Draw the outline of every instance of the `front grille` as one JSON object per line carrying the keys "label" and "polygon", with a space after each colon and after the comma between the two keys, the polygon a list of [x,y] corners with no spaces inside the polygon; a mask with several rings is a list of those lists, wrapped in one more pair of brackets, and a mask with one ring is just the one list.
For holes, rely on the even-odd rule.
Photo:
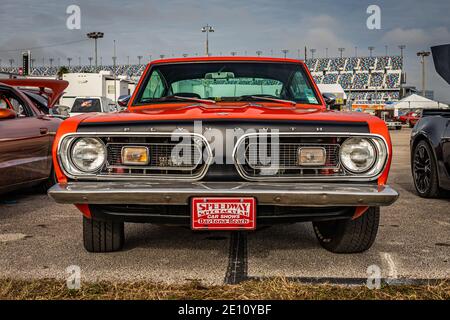
{"label": "front grille", "polygon": [[[360,179],[369,177],[362,175],[356,175],[346,170],[340,161],[340,146],[349,136],[339,134],[331,135],[318,133],[314,134],[280,133],[261,133],[246,135],[240,139],[235,149],[234,159],[236,167],[239,173],[244,179],[252,181],[289,180],[297,180],[302,181],[306,180],[329,179]],[[326,162],[322,165],[300,165],[298,159],[299,150],[305,147],[310,147],[323,148],[326,153]]]}
{"label": "front grille", "polygon": [[323,148],[326,153],[326,160],[325,165],[316,168],[325,169],[335,169],[339,167],[339,152],[340,146],[337,144],[325,144],[303,143],[285,143],[279,144],[276,151],[279,155],[279,156],[274,155],[270,144],[264,143],[249,143],[246,152],[246,159],[249,166],[255,170],[267,168],[271,166],[275,166],[280,169],[311,169],[311,166],[303,167],[298,164],[298,153],[300,149],[306,147],[311,148]]}
{"label": "front grille", "polygon": [[[209,157],[211,156],[207,142],[204,138],[188,134],[183,140],[177,141],[172,141],[170,134],[150,135],[143,134],[130,136],[122,135],[115,135],[102,138],[106,146],[107,152],[107,161],[97,176],[102,177],[129,177],[156,178],[160,179],[171,178],[194,180],[202,178],[205,174],[210,161]],[[131,165],[122,163],[122,149],[125,147],[146,147],[148,150],[149,162],[145,165]]]}
{"label": "front grille", "polygon": [[200,145],[191,144],[161,143],[137,143],[133,144],[113,143],[109,143],[107,146],[108,159],[107,168],[118,168],[127,167],[134,170],[137,166],[127,166],[122,164],[122,149],[125,147],[136,146],[149,148],[149,164],[145,167],[146,169],[161,170],[194,170],[196,166],[200,163],[202,155],[202,150]]}

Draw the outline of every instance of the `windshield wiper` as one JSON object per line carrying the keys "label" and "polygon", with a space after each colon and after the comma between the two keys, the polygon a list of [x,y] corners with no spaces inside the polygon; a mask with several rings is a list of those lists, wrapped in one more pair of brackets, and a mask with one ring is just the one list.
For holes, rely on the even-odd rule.
{"label": "windshield wiper", "polygon": [[274,96],[268,95],[245,95],[239,97],[239,100],[243,101],[251,99],[252,100],[261,100],[265,101],[276,102],[282,104],[291,106],[295,106],[297,103],[294,101],[290,100],[280,99]]}
{"label": "windshield wiper", "polygon": [[153,99],[142,99],[144,100],[140,102],[142,103],[149,102],[163,102],[180,101],[184,101],[197,102],[205,104],[216,104],[216,101],[208,99],[204,99],[192,97],[186,97],[174,95],[170,95],[172,96],[167,96],[159,98]]}

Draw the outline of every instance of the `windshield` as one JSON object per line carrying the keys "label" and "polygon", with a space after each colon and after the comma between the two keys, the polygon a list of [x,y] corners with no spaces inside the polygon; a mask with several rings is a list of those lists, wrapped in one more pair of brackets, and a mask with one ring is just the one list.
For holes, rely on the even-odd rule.
{"label": "windshield", "polygon": [[280,99],[303,104],[319,104],[319,100],[301,64],[292,63],[262,62],[193,62],[189,63],[179,63],[156,65],[151,68],[141,86],[133,105],[141,105],[155,103],[192,101],[203,102],[197,99],[220,101],[266,101],[279,102],[274,99]]}
{"label": "windshield", "polygon": [[98,99],[78,98],[74,101],[74,102],[73,106],[70,112],[75,113],[80,113],[97,112],[101,112],[101,107],[100,100]]}

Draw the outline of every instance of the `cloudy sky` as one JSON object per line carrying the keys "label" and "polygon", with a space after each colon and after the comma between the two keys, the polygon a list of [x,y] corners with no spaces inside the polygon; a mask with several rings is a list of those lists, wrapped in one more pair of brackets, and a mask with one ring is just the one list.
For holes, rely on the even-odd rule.
{"label": "cloudy sky", "polygon": [[[0,57],[2,65],[7,65],[12,57],[18,62],[20,53],[15,49],[31,48],[37,65],[42,64],[42,57],[48,65],[48,58],[60,58],[62,63],[66,63],[67,56],[72,58],[72,64],[77,64],[80,56],[83,64],[88,64],[87,56],[93,56],[93,44],[87,40],[69,44],[66,43],[85,39],[88,31],[102,31],[106,34],[99,46],[99,52],[104,64],[110,64],[113,53],[113,40],[117,41],[117,54],[119,63],[127,63],[128,55],[131,63],[136,63],[138,54],[144,56],[145,61],[163,54],[169,57],[187,54],[204,54],[204,36],[199,29],[207,23],[214,26],[216,32],[210,35],[210,51],[214,54],[229,54],[232,50],[242,54],[254,55],[257,50],[262,50],[264,55],[282,55],[281,49],[289,49],[288,55],[297,59],[299,48],[303,59],[303,47],[318,49],[315,56],[325,56],[326,47],[330,56],[338,56],[338,47],[347,48],[343,55],[354,56],[356,45],[359,55],[368,55],[368,46],[375,46],[374,55],[384,55],[387,45],[389,54],[399,54],[398,44],[406,44],[405,61],[408,83],[421,88],[421,67],[415,53],[419,50],[428,50],[433,45],[450,43],[450,0],[418,1],[398,0],[394,1],[328,0],[303,1],[293,0],[213,0],[205,1],[183,0],[138,1],[110,0],[87,1],[65,0],[42,1],[28,0],[1,0],[0,20],[2,24],[0,35]],[[431,58],[428,67],[428,88],[435,90],[435,98],[450,102],[450,87],[435,72]],[[78,5],[81,10],[81,25],[79,30],[69,30],[65,24],[69,16],[65,11],[69,5]],[[366,25],[369,15],[366,11],[369,5],[378,5],[381,10],[381,30],[369,30]]]}

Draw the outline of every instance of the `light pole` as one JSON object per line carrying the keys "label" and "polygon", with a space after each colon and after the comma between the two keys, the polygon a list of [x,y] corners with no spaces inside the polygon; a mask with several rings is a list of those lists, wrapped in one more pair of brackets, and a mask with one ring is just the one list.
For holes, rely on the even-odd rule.
{"label": "light pole", "polygon": [[285,58],[287,57],[287,53],[290,51],[288,49],[284,49],[282,50],[281,50],[284,55],[284,59]]}
{"label": "light pole", "polygon": [[215,31],[213,27],[207,24],[207,25],[202,27],[201,31],[204,33],[206,33],[206,43],[205,47],[206,51],[206,56],[209,56],[209,33]]}
{"label": "light pole", "polygon": [[312,48],[310,50],[311,54],[311,58],[314,59],[314,55],[316,51],[316,49]]}
{"label": "light pole", "polygon": [[355,57],[359,56],[358,55],[358,47],[357,46],[353,47],[355,48]]}
{"label": "light pole", "polygon": [[89,63],[89,65],[91,68],[92,64],[93,57],[88,57]]}
{"label": "light pole", "polygon": [[138,60],[138,65],[141,65],[141,60],[143,57],[144,56],[141,55],[137,56]]}
{"label": "light pole", "polygon": [[72,58],[68,57],[67,59],[68,63],[68,66],[70,69],[71,63]]}
{"label": "light pole", "polygon": [[430,56],[431,53],[428,51],[419,51],[421,52],[417,52],[417,56],[421,58],[422,70],[422,94],[424,98],[425,96],[425,90],[426,92],[425,83],[426,71],[425,64],[426,60],[424,59],[429,56]]}
{"label": "light pole", "polygon": [[113,40],[113,61],[114,79],[114,102],[116,105],[117,101],[117,95],[116,72],[116,58],[117,60],[116,53],[116,40]]}
{"label": "light pole", "polygon": [[400,55],[403,59],[403,52],[406,47],[406,45],[399,45],[398,47],[400,50]]}
{"label": "light pole", "polygon": [[403,63],[404,57],[404,53],[403,55],[404,50],[406,47],[406,45],[399,45],[398,48],[400,49],[401,63],[401,70],[403,74],[403,69],[404,61]]}
{"label": "light pole", "polygon": [[54,59],[53,58],[49,58],[50,66],[50,68],[52,68]]}
{"label": "light pole", "polygon": [[342,58],[343,57],[343,53],[345,50],[345,48],[341,48],[343,47],[339,48],[338,49],[339,53],[340,51],[340,57]]}
{"label": "light pole", "polygon": [[368,49],[370,53],[370,57],[372,57],[372,53],[375,48],[374,46],[369,46]]}
{"label": "light pole", "polygon": [[87,33],[87,37],[91,39],[94,39],[95,45],[95,65],[96,69],[98,67],[97,58],[97,40],[104,37],[104,33],[102,32],[89,32],[91,33]]}
{"label": "light pole", "polygon": [[385,45],[385,56],[388,56],[388,45]]}
{"label": "light pole", "polygon": [[10,67],[12,68],[13,67],[14,59],[9,59]]}

